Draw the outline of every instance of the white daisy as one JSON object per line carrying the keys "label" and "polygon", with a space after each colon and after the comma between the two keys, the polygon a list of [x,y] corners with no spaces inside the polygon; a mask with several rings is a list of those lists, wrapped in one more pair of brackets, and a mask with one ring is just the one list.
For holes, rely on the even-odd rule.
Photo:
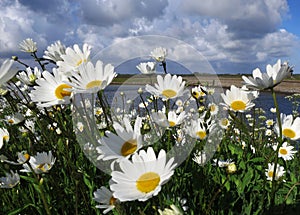
{"label": "white daisy", "polygon": [[152,51],[151,52],[150,56],[155,60],[159,62],[164,62],[166,58],[167,54],[167,50],[166,49],[161,47],[158,47],[156,48]]}
{"label": "white daisy", "polygon": [[81,64],[78,68],[78,72],[76,72],[72,73],[72,77],[69,77],[69,81],[65,82],[69,85],[72,86],[75,92],[78,93],[95,93],[103,89],[110,84],[115,77],[116,77],[116,73],[114,71],[114,67],[110,64],[104,65],[102,61],[98,60],[95,66],[90,62],[85,63]]}
{"label": "white daisy", "polygon": [[256,68],[253,72],[252,77],[247,78],[246,76],[242,76],[242,78],[245,82],[246,86],[261,90],[264,89],[272,88],[279,84],[285,78],[291,74],[292,68],[288,66],[287,61],[282,64],[280,58],[275,65],[271,66],[272,65],[267,65],[266,69],[267,73],[261,73],[260,69]]}
{"label": "white daisy", "polygon": [[[284,159],[285,160],[292,160],[294,155],[297,151],[293,151],[294,147],[293,146],[289,146],[287,142],[284,142],[280,148],[279,149],[278,153],[278,157],[280,157]],[[275,145],[274,144],[273,148],[276,152],[278,145]]]}
{"label": "white daisy", "polygon": [[156,63],[154,62],[148,62],[144,63],[141,63],[135,67],[143,74],[151,74],[156,73],[155,66],[156,68]]}
{"label": "white daisy", "polygon": [[113,192],[114,197],[121,201],[135,201],[133,200],[145,201],[152,197],[157,195],[161,191],[161,186],[167,182],[171,177],[173,175],[176,164],[174,164],[174,158],[171,158],[168,162],[166,156],[166,152],[162,149],[159,153],[157,158],[152,147],[148,147],[147,151],[142,150],[137,154],[133,155],[132,161],[124,160],[120,163],[120,167],[121,171],[113,171],[111,175],[114,183],[109,186]]}
{"label": "white daisy", "polygon": [[219,167],[226,167],[232,164],[233,164],[235,163],[231,160],[233,159],[222,160],[214,159],[213,161],[215,166],[216,165]]}
{"label": "white daisy", "polygon": [[7,60],[9,59],[5,60],[2,64],[0,68],[0,87],[7,82],[12,78],[14,77],[17,72],[17,70],[15,69],[11,69],[12,66],[14,62],[13,60]]}
{"label": "white daisy", "polygon": [[235,112],[244,112],[249,110],[256,105],[252,102],[253,96],[251,92],[248,92],[236,87],[233,85],[232,84],[230,90],[226,90],[226,94],[222,93],[221,95],[225,103],[220,103],[222,104],[229,109]]}
{"label": "white daisy", "polygon": [[27,85],[31,85],[35,83],[36,79],[42,78],[41,77],[41,72],[36,66],[33,71],[32,73],[32,69],[29,67],[25,69],[27,70],[25,71],[23,71],[19,73],[16,76],[21,82]]}
{"label": "white daisy", "polygon": [[24,169],[20,170],[23,172],[31,172],[31,168],[28,166],[30,165],[36,174],[47,173],[53,166],[56,160],[55,156],[54,158],[51,151],[47,152],[38,153],[34,156],[30,156],[29,160],[29,164],[25,163],[26,164],[23,164]]}
{"label": "white daisy", "polygon": [[267,121],[266,119],[266,123],[265,121],[267,128],[268,128],[272,126],[273,126],[274,122],[274,120],[272,119],[268,119]]}
{"label": "white daisy", "polygon": [[210,103],[209,105],[208,103],[208,106],[210,113],[212,116],[217,115],[219,110],[219,106],[214,103]]}
{"label": "white daisy", "polygon": [[173,203],[171,206],[170,204],[170,208],[172,209],[166,208],[162,211],[163,210],[158,209],[159,215],[183,215],[183,214],[178,207],[176,207]]}
{"label": "white daisy", "polygon": [[[281,112],[280,118],[282,126],[282,134],[283,136],[292,140],[296,140],[300,139],[300,117],[298,117],[294,119],[292,115],[286,115],[282,113]],[[274,127],[274,128],[278,135],[279,133],[279,126],[277,122]]]}
{"label": "white daisy", "polygon": [[105,187],[103,186],[92,194],[94,194],[94,200],[99,203],[100,203],[100,205],[96,205],[96,208],[105,209],[103,212],[104,215],[115,208],[115,204],[119,201],[115,198],[114,199],[112,192],[108,189]]}
{"label": "white daisy", "polygon": [[18,124],[24,121],[25,120],[24,116],[20,113],[15,113],[15,114],[7,116],[5,116],[5,120],[8,124],[13,125]]}
{"label": "white daisy", "polygon": [[45,50],[43,58],[46,59],[50,60],[54,62],[60,61],[64,61],[63,60],[61,57],[61,56],[66,54],[66,49],[65,45],[63,45],[60,41],[56,41],[55,43],[48,46],[46,52]]}
{"label": "white daisy", "polygon": [[205,97],[207,93],[206,89],[207,88],[201,85],[197,85],[199,86],[196,86],[191,89],[191,93],[194,99],[195,98],[196,100],[202,97]]}
{"label": "white daisy", "polygon": [[59,70],[66,74],[71,74],[69,73],[75,70],[76,71],[81,64],[90,61],[89,57],[90,57],[91,46],[87,45],[89,44],[84,44],[83,47],[82,51],[76,43],[73,47],[73,49],[69,47],[67,48],[66,49],[66,54],[64,54],[60,56],[63,60],[61,61],[57,61],[57,65],[59,66]]}
{"label": "white daisy", "polygon": [[154,122],[160,126],[165,127],[173,127],[181,124],[186,116],[186,115],[185,111],[181,112],[178,116],[175,111],[169,111],[167,115],[167,117],[164,111],[159,111],[151,114],[152,117]]}
{"label": "white daisy", "polygon": [[1,177],[0,180],[0,188],[12,188],[16,186],[20,181],[20,177],[18,173],[16,172],[15,174],[13,171],[9,171],[12,173],[6,173],[6,177]]}
{"label": "white daisy", "polygon": [[36,82],[38,86],[34,86],[34,88],[29,95],[30,95],[31,98],[33,102],[37,102],[37,105],[41,107],[50,107],[54,105],[65,104],[69,104],[70,102],[71,91],[71,86],[70,86],[63,82],[67,79],[63,75],[59,74],[59,71],[55,68],[53,68],[53,76],[50,72],[46,71],[45,70],[42,74],[43,78],[36,80]]}
{"label": "white daisy", "polygon": [[8,142],[9,140],[9,133],[6,128],[0,128],[0,150],[3,146],[4,142]]}
{"label": "white daisy", "polygon": [[156,96],[162,97],[164,99],[171,99],[176,98],[182,96],[185,92],[184,87],[185,89],[185,81],[182,81],[182,77],[180,76],[177,77],[176,75],[170,76],[172,75],[168,74],[164,77],[163,77],[160,75],[157,76],[157,82],[159,83],[155,83],[155,87],[151,86],[147,84],[145,88],[148,92]]}
{"label": "white daisy", "polygon": [[190,122],[192,123],[188,126],[187,127],[187,133],[193,138],[199,139],[202,140],[206,138],[209,132],[214,126],[214,124],[212,124],[208,125],[202,118],[198,118],[198,119],[195,120],[195,119]]}
{"label": "white daisy", "polygon": [[21,50],[21,51],[31,53],[33,53],[37,51],[37,47],[36,42],[35,42],[30,38],[28,38],[24,40],[19,44],[19,46]]}
{"label": "white daisy", "polygon": [[107,131],[106,136],[100,139],[99,141],[101,145],[96,148],[99,154],[100,154],[97,159],[100,160],[100,159],[107,160],[116,159],[120,160],[129,156],[133,154],[139,150],[142,146],[142,136],[140,131],[142,124],[142,119],[139,117],[137,117],[135,122],[134,129],[132,127],[129,120],[126,116],[123,120],[123,125],[116,122],[114,122],[113,126],[117,134],[112,133]]}
{"label": "white daisy", "polygon": [[[266,170],[265,174],[267,178],[267,180],[273,181],[273,177],[275,168],[275,164],[273,163],[268,163],[268,169],[264,169]],[[284,174],[285,173],[284,168],[285,167],[283,167],[278,164],[277,163],[276,174],[274,179],[276,180],[276,181],[281,178]]]}
{"label": "white daisy", "polygon": [[219,124],[221,128],[226,129],[227,129],[230,124],[230,122],[228,118],[222,118],[219,120]]}

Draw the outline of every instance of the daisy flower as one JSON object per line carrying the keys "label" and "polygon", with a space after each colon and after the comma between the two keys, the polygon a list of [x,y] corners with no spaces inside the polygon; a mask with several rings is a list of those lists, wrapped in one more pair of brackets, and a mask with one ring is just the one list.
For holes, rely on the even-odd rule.
{"label": "daisy flower", "polygon": [[16,76],[21,82],[27,85],[31,85],[35,83],[35,80],[41,78],[41,72],[36,66],[32,72],[32,70],[29,66],[27,69],[26,67],[26,71],[23,71],[19,73]]}
{"label": "daisy flower", "polygon": [[69,76],[69,81],[65,82],[69,85],[72,86],[75,92],[78,93],[95,93],[103,89],[111,83],[114,77],[115,78],[116,77],[116,73],[114,71],[114,67],[110,64],[104,65],[102,61],[98,60],[95,66],[90,62],[85,63],[81,64],[78,68],[78,72],[74,72],[70,78]]}
{"label": "daisy flower", "polygon": [[206,96],[207,92],[205,87],[201,85],[197,85],[199,86],[196,86],[191,89],[191,93],[194,99],[195,98],[196,100],[202,97]]}
{"label": "daisy flower", "polygon": [[[275,166],[275,164],[273,163],[268,163],[268,169],[265,169],[265,174],[267,178],[267,180],[272,181],[273,179],[274,172]],[[285,171],[284,172],[284,167],[283,167],[278,164],[277,165],[275,179],[276,181],[284,175]]]}
{"label": "daisy flower", "polygon": [[268,128],[272,126],[273,126],[274,122],[274,120],[272,119],[268,119],[267,121],[266,119],[266,123],[265,121],[267,128]]}
{"label": "daisy flower", "polygon": [[13,125],[18,124],[24,121],[25,120],[24,116],[20,113],[16,113],[14,114],[9,116],[5,116],[5,120],[8,124]]}
{"label": "daisy flower", "polygon": [[220,118],[219,125],[220,127],[224,129],[227,129],[230,124],[230,122],[228,118],[222,118],[221,120]]}
{"label": "daisy flower", "polygon": [[133,200],[145,201],[152,197],[157,195],[161,191],[161,186],[167,182],[171,177],[173,175],[176,164],[174,164],[174,158],[171,158],[168,162],[166,156],[166,152],[162,149],[159,153],[157,158],[152,147],[148,147],[147,151],[142,150],[137,154],[133,155],[132,161],[124,160],[120,163],[120,167],[121,171],[113,171],[111,175],[113,183],[109,186],[113,192],[114,197],[120,200],[121,202],[126,201],[135,201]]}
{"label": "daisy flower", "polygon": [[144,63],[141,63],[135,67],[143,74],[151,74],[156,73],[155,66],[156,68],[156,63],[154,62],[148,62]]}
{"label": "daisy flower", "polygon": [[222,104],[227,108],[235,112],[244,112],[249,110],[256,105],[252,102],[253,96],[251,92],[248,92],[236,87],[233,85],[232,84],[230,90],[226,90],[226,94],[222,93],[221,95],[225,103],[220,103]]}
{"label": "daisy flower", "polygon": [[210,103],[208,106],[209,110],[211,115],[213,116],[218,114],[219,109],[218,105],[217,105],[214,103]]}
{"label": "daisy flower", "polygon": [[45,70],[42,74],[43,78],[36,80],[36,82],[38,86],[34,86],[34,88],[29,95],[34,103],[35,101],[39,107],[50,107],[54,105],[65,104],[69,104],[70,102],[71,91],[70,90],[71,86],[70,86],[65,83],[64,82],[66,78],[62,75],[58,73],[60,72],[55,68],[53,68],[53,76],[50,72],[46,71]]}
{"label": "daisy flower", "polygon": [[10,79],[14,77],[17,72],[17,70],[11,70],[11,68],[14,62],[13,60],[7,60],[9,59],[5,60],[2,64],[0,68],[0,86],[4,84],[10,80]]}
{"label": "daisy flower", "polygon": [[198,151],[198,150],[194,153],[194,157],[192,159],[193,161],[202,166],[204,164],[207,162],[207,157],[205,151]]}
{"label": "daisy flower", "polygon": [[129,156],[133,154],[142,147],[142,136],[140,131],[142,124],[142,119],[139,117],[137,117],[135,123],[134,128],[131,127],[130,121],[126,116],[123,120],[123,125],[116,122],[114,122],[113,126],[117,134],[117,135],[108,131],[106,133],[106,137],[101,138],[99,141],[101,145],[96,148],[99,154],[100,154],[97,159],[99,160],[101,159],[105,160],[118,159],[120,160]]}
{"label": "daisy flower", "polygon": [[[278,157],[280,157],[284,159],[285,161],[288,160],[292,160],[294,155],[297,151],[293,151],[294,147],[293,146],[289,146],[287,142],[286,143],[285,141],[279,149],[278,153]],[[278,145],[275,145],[274,144],[273,148],[276,152]]]}
{"label": "daisy flower", "polygon": [[0,128],[0,149],[1,149],[4,143],[4,142],[8,142],[9,140],[9,131],[8,133],[7,129],[3,128]]}
{"label": "daisy flower", "polygon": [[167,54],[167,50],[165,48],[159,47],[157,48],[155,48],[152,52],[151,50],[150,57],[151,57],[155,60],[159,62],[164,62],[166,58]]}
{"label": "daisy flower", "polygon": [[23,40],[19,45],[21,51],[31,53],[33,53],[37,51],[37,47],[36,42],[35,42],[30,38],[26,38],[28,39]]}
{"label": "daisy flower", "polygon": [[[293,116],[291,115],[286,115],[282,113],[281,112],[280,118],[282,126],[282,134],[283,136],[292,140],[298,140],[300,137],[300,117],[298,117],[293,120]],[[279,127],[277,122],[274,127],[278,135],[279,133]]]}
{"label": "daisy flower", "polygon": [[50,60],[54,62],[60,61],[64,61],[63,60],[61,57],[61,56],[66,54],[66,49],[65,45],[63,45],[60,41],[56,41],[55,43],[48,46],[46,52],[45,50],[43,58],[46,59]]}
{"label": "daisy flower", "polygon": [[90,58],[90,52],[91,48],[92,47],[87,44],[84,44],[83,47],[82,51],[76,43],[73,47],[73,49],[69,47],[67,48],[66,49],[66,54],[62,54],[60,57],[64,60],[60,61],[57,61],[57,65],[59,66],[59,70],[63,72],[63,73],[70,74],[70,72],[74,71],[75,70],[76,71],[79,66],[83,63],[90,61],[89,56]]}
{"label": "daisy flower", "polygon": [[183,215],[183,214],[178,207],[177,207],[173,204],[171,205],[170,206],[170,210],[169,208],[165,208],[163,211],[159,209],[158,208],[159,215]]}
{"label": "daisy flower", "polygon": [[199,139],[202,140],[206,138],[209,132],[214,126],[214,124],[207,125],[207,123],[201,118],[200,118],[196,120],[192,120],[190,125],[188,126],[187,127],[187,131],[189,135],[193,138]]}
{"label": "daisy flower", "polygon": [[0,180],[0,188],[12,188],[16,186],[20,181],[20,177],[18,173],[16,172],[15,174],[13,171],[9,171],[12,173],[6,173],[6,177],[1,177]]}
{"label": "daisy flower", "polygon": [[186,116],[186,115],[185,111],[181,112],[178,116],[175,111],[169,111],[167,115],[163,112],[165,111],[159,111],[157,112],[152,113],[152,117],[154,122],[160,126],[165,127],[173,127],[178,125],[181,124]]}
{"label": "daisy flower", "polygon": [[158,96],[164,99],[171,99],[176,98],[182,96],[185,92],[184,88],[185,86],[185,81],[182,81],[182,77],[180,76],[177,77],[176,75],[170,76],[172,75],[168,74],[164,77],[163,77],[160,75],[157,76],[157,82],[159,83],[155,83],[155,87],[151,86],[147,84],[145,88],[148,92],[156,96]]}
{"label": "daisy flower", "polygon": [[246,86],[260,90],[272,88],[279,84],[285,78],[291,74],[292,70],[292,68],[288,66],[287,61],[282,64],[280,58],[275,65],[271,66],[272,65],[267,65],[266,68],[267,73],[261,73],[260,69],[256,68],[257,69],[253,70],[252,77],[241,76],[244,81]]}
{"label": "daisy flower", "polygon": [[92,194],[94,194],[94,200],[99,203],[100,203],[100,205],[96,205],[96,208],[105,209],[103,212],[104,215],[115,208],[115,204],[119,201],[115,198],[114,199],[112,192],[108,189],[105,187],[103,186]]}
{"label": "daisy flower", "polygon": [[23,164],[24,169],[20,170],[23,172],[31,172],[31,168],[29,166],[30,165],[36,174],[47,173],[53,166],[56,160],[55,156],[54,158],[51,151],[47,152],[37,153],[36,156],[30,156],[29,161],[29,165],[27,163]]}

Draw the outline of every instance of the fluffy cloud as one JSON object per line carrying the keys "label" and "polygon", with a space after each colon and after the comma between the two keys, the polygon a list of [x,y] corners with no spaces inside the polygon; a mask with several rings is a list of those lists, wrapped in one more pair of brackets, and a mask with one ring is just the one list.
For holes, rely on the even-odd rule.
{"label": "fluffy cloud", "polygon": [[[288,13],[288,5],[286,0],[230,0],[226,1],[208,0],[201,2],[194,0],[154,0],[150,1],[126,0],[54,0],[50,3],[38,0],[1,0],[0,5],[0,27],[2,34],[0,34],[0,42],[1,58],[10,56],[18,51],[18,43],[28,37],[33,38],[41,51],[56,40],[60,40],[68,46],[78,43],[79,44],[88,43],[93,46],[93,52],[96,53],[114,42],[122,40],[131,36],[150,35],[163,35],[178,39],[190,44],[204,56],[220,72],[231,72],[235,71],[246,72],[251,72],[253,64],[258,65],[273,62],[278,58],[289,59],[299,43],[299,38],[286,30],[279,28],[283,19]],[[169,52],[180,58],[180,46]],[[119,49],[120,54],[127,56],[131,53],[129,48],[123,50]]]}

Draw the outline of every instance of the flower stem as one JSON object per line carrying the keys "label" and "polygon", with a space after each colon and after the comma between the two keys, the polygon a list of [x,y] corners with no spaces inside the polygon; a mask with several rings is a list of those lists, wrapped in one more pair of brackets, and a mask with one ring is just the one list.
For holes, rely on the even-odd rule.
{"label": "flower stem", "polygon": [[275,153],[274,167],[272,179],[271,199],[270,206],[271,210],[273,210],[275,202],[276,186],[276,180],[275,182],[276,173],[278,162],[278,153],[283,141],[282,140],[282,123],[281,121],[279,108],[276,96],[276,94],[273,88],[271,88],[271,92],[273,97],[274,105],[276,109],[276,113],[277,121],[279,129],[279,139]]}

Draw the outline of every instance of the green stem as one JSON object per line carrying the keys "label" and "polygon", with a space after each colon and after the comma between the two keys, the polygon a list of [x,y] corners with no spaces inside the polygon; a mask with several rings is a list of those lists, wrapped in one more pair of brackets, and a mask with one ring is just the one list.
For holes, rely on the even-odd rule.
{"label": "green stem", "polygon": [[279,108],[276,96],[276,94],[273,88],[271,88],[272,95],[273,97],[274,105],[276,109],[276,113],[277,121],[279,129],[279,139],[275,154],[274,167],[272,179],[271,199],[270,205],[272,211],[273,210],[275,203],[276,186],[276,182],[275,179],[278,162],[278,153],[281,146],[283,142],[282,137],[282,125],[281,121]]}
{"label": "green stem", "polygon": [[40,192],[41,197],[44,207],[44,208],[46,211],[47,215],[51,215],[51,213],[45,197],[45,194],[41,183],[40,182],[40,181],[37,175],[29,162],[30,159],[28,159],[27,164],[29,167],[35,179],[37,184],[38,184],[39,194]]}

